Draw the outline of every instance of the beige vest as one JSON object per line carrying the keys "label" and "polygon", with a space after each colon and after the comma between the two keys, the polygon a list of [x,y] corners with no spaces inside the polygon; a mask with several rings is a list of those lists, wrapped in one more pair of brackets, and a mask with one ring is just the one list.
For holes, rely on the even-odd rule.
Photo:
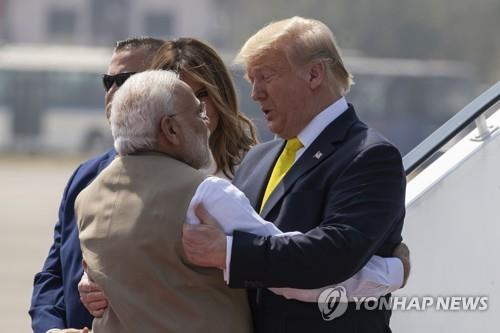
{"label": "beige vest", "polygon": [[181,233],[188,206],[195,192],[205,175],[183,163],[162,154],[149,154],[118,157],[78,196],[75,206],[83,256],[89,268],[89,276],[101,286],[109,299],[109,307],[101,319],[94,319],[93,333],[135,332],[139,333],[170,332],[251,332],[251,320],[245,291],[227,288],[220,270],[195,267],[188,262],[182,248]]}

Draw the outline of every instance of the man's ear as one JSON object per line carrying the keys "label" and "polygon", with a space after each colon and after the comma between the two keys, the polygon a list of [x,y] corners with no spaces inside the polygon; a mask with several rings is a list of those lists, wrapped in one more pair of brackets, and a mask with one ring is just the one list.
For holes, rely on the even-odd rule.
{"label": "man's ear", "polygon": [[326,69],[325,65],[323,61],[313,61],[309,66],[308,75],[308,79],[311,89],[315,89],[319,87],[323,82],[325,80],[326,74]]}
{"label": "man's ear", "polygon": [[177,145],[180,144],[180,125],[177,120],[173,117],[166,116],[161,119],[160,124],[160,131],[161,131],[160,135],[165,138],[165,140],[169,143],[173,145]]}

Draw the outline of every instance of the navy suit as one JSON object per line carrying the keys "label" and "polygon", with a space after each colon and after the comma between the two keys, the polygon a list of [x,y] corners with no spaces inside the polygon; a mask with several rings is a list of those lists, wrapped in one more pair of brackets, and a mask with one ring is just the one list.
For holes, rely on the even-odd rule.
{"label": "navy suit", "polygon": [[[295,163],[268,199],[261,214],[264,219],[272,221],[283,231],[302,231],[304,235],[285,237],[260,236],[238,231],[234,233],[230,271],[230,287],[249,287],[249,301],[252,309],[255,331],[263,332],[389,332],[390,311],[356,311],[351,303],[344,315],[332,321],[323,321],[316,303],[305,303],[287,299],[274,294],[264,287],[317,288],[346,280],[363,267],[372,255],[390,256],[395,246],[400,243],[405,209],[405,175],[400,154],[395,147],[375,131],[369,128],[356,117],[355,110],[351,107],[327,126],[312,144]],[[263,195],[274,165],[284,146],[284,140],[275,140],[257,146],[250,150],[237,171],[233,183],[243,191],[256,209],[260,208]]]}
{"label": "navy suit", "polygon": [[35,333],[43,333],[52,328],[76,328],[91,327],[93,318],[84,307],[80,300],[77,285],[83,273],[81,248],[78,237],[78,231],[75,220],[74,202],[78,194],[114,159],[116,153],[113,149],[80,165],[73,174],[66,187],[60,205],[58,219],[54,232],[54,240],[41,272],[37,273],[34,280],[34,288],[29,313],[32,319],[32,327]]}

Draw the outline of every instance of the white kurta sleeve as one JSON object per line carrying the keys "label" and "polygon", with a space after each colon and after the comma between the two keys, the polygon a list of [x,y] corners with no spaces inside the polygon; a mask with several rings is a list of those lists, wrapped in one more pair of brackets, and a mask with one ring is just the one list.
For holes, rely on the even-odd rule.
{"label": "white kurta sleeve", "polygon": [[238,189],[227,180],[216,177],[207,177],[199,186],[189,206],[187,214],[187,223],[196,224],[200,223],[194,211],[197,204],[202,203],[207,211],[217,220],[226,235],[232,235],[234,230],[243,231],[263,236],[270,236],[284,234],[274,224],[266,221],[254,210],[246,196]]}

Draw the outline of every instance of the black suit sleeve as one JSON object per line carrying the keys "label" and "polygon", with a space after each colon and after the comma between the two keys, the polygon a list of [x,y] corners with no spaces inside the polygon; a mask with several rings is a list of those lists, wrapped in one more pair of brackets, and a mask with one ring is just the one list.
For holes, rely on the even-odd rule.
{"label": "black suit sleeve", "polygon": [[[234,232],[230,270],[230,287],[276,287],[317,288],[344,281],[357,272],[381,246],[391,232],[402,220],[404,213],[405,176],[399,152],[389,144],[376,144],[365,149],[356,155],[339,176],[328,186],[323,198],[317,198],[324,201],[322,218],[317,227],[304,234],[288,237],[258,236],[243,232]],[[285,217],[293,219],[293,212],[289,212]],[[308,207],[297,207],[294,209],[308,209]]]}

